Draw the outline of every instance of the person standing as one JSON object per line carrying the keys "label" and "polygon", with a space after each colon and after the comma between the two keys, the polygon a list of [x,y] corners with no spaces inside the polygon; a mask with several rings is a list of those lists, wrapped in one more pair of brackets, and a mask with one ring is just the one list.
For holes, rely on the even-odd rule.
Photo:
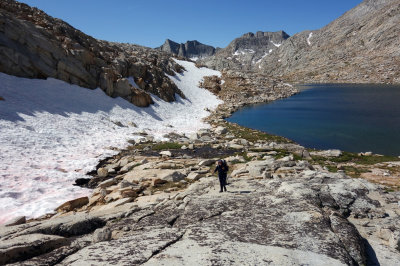
{"label": "person standing", "polygon": [[227,175],[229,168],[225,161],[223,160],[218,160],[217,165],[214,171],[214,173],[218,171],[218,175],[220,184],[220,190],[219,192],[227,191],[226,187],[226,183]]}

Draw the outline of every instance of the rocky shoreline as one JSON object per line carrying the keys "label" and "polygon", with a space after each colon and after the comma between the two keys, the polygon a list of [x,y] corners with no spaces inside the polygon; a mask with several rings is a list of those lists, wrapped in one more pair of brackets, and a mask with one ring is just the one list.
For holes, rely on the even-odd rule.
{"label": "rocky shoreline", "polygon": [[[238,126],[223,119],[244,105],[286,97],[297,92],[284,83],[276,84],[273,92],[259,86],[243,93],[226,93],[224,83],[231,85],[238,76],[231,75],[231,81],[225,74],[219,95],[225,102],[206,119],[211,127],[190,135],[170,134],[168,142],[154,142],[152,136],[142,131],[140,140],[118,154],[101,162],[86,186],[94,188],[91,196],[77,199],[64,203],[56,209],[57,213],[26,222],[24,216],[0,228],[0,264],[13,263],[20,265],[77,265],[86,264],[107,265],[111,263],[128,264],[277,264],[302,264],[319,265],[323,263],[355,265],[365,265],[378,261],[384,265],[394,265],[400,263],[400,227],[398,223],[400,195],[398,191],[400,162],[389,162],[396,159],[367,154],[363,156],[337,151],[312,151],[281,137]],[[231,165],[228,193],[219,193],[218,180],[213,173],[215,161],[222,157]],[[371,179],[375,184],[361,178],[350,177],[353,173],[373,175],[372,168],[390,172],[389,176],[377,175]],[[362,173],[357,172],[358,167],[364,167]],[[385,183],[391,178],[394,183]]]}

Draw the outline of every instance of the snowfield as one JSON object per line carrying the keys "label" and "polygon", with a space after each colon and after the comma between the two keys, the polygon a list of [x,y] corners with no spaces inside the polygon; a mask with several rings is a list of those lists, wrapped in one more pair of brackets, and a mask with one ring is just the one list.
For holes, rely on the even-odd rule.
{"label": "snowfield", "polygon": [[108,97],[101,89],[91,90],[53,79],[42,80],[20,78],[0,73],[0,94],[5,100],[0,102],[0,224],[16,216],[36,217],[52,211],[56,207],[66,201],[80,196],[89,195],[92,191],[71,185],[76,178],[88,177],[84,174],[94,169],[100,160],[117,152],[109,147],[123,148],[128,145],[127,140],[140,138],[132,133],[145,131],[159,140],[163,139],[163,135],[170,132],[191,133],[208,126],[201,120],[210,114],[205,108],[214,109],[222,102],[208,91],[197,86],[204,76],[216,75],[220,76],[220,72],[204,68],[197,69],[192,62],[176,61],[188,71],[170,77],[188,98],[184,100],[178,96],[176,102],[168,103],[152,95],[155,104],[146,108],[139,108],[122,99]]}

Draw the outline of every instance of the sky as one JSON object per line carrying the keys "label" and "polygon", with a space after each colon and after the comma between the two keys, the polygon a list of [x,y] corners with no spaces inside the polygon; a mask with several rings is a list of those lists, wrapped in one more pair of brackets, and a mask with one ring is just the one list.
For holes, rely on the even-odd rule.
{"label": "sky", "polygon": [[189,40],[197,40],[202,43],[222,48],[227,46],[232,40],[248,32],[265,31],[276,31],[283,30],[290,35],[306,30],[312,30],[320,28],[326,25],[363,1],[361,0],[243,0],[205,0],[199,1],[177,0],[42,0],[20,0],[20,1],[39,8],[54,17],[60,18],[81,31],[96,38],[111,41],[132,43],[155,48],[162,45],[167,38],[180,43]]}

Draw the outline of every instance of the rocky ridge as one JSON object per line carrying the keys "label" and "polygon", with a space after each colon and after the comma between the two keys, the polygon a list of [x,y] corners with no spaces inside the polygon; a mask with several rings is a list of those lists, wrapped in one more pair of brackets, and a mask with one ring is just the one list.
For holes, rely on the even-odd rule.
{"label": "rocky ridge", "polygon": [[[114,97],[119,96],[124,98],[138,106],[147,106],[153,102],[149,93],[159,96],[163,100],[170,102],[175,100],[175,94],[185,97],[177,87],[165,74],[172,75],[181,71],[181,67],[174,62],[170,55],[153,49],[130,44],[114,43],[95,39],[83,33],[61,20],[51,17],[40,10],[12,0],[5,0],[0,2],[0,71],[15,76],[31,78],[46,78],[51,77],[84,87],[92,89],[99,87],[108,95]],[[129,77],[133,77],[134,83],[129,81]]]}
{"label": "rocky ridge", "polygon": [[365,0],[363,2],[334,21],[321,29],[313,31],[305,31],[292,36],[279,47],[275,52],[261,60],[258,65],[259,71],[276,77],[281,76],[284,80],[300,82],[319,82],[323,83],[332,82],[367,83],[400,83],[400,51],[398,47],[400,32],[400,0],[381,0],[377,1]]}
{"label": "rocky ridge", "polygon": [[195,61],[199,59],[206,58],[214,55],[216,50],[214,47],[207,45],[201,43],[195,40],[193,41],[187,41],[185,44],[181,43],[177,43],[168,39],[167,39],[163,45],[159,47],[155,48],[155,49],[183,57],[188,58]]}
{"label": "rocky ridge", "polygon": [[279,47],[280,47],[285,40],[289,38],[289,35],[283,31],[273,32],[262,32],[260,31],[255,33],[247,33],[231,42],[226,48],[220,49],[216,52],[214,56],[203,59],[199,61],[199,64],[203,64],[210,68],[221,70],[226,70],[247,71],[254,70],[256,65],[264,58],[266,57]]}

